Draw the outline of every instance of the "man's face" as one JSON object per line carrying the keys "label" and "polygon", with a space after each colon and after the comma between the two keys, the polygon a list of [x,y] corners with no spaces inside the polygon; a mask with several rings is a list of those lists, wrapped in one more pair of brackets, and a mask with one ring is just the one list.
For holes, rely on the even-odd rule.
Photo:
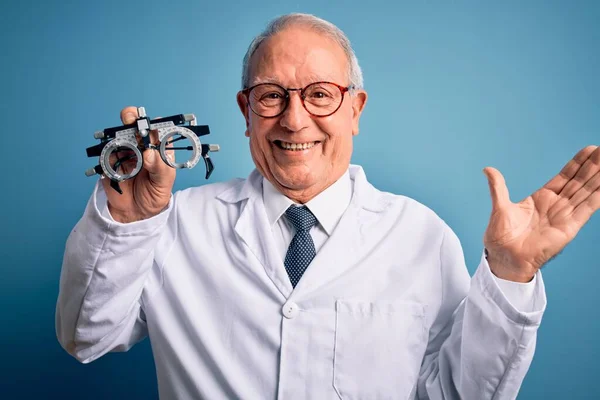
{"label": "man's face", "polygon": [[[340,108],[332,115],[325,117],[314,117],[303,107],[298,91],[291,92],[289,105],[280,117],[264,118],[253,113],[249,108],[246,96],[240,92],[237,99],[247,125],[246,136],[250,138],[251,155],[257,168],[281,193],[298,202],[305,203],[336,181],[348,168],[352,152],[352,136],[358,134],[358,122],[367,97],[366,92],[357,89],[354,95],[345,94]],[[347,60],[343,49],[329,38],[302,26],[292,26],[264,41],[252,56],[250,70],[250,86],[263,82],[276,83],[285,88],[302,88],[313,82],[328,81],[344,86],[349,86]],[[307,144],[309,148],[302,150],[287,150],[282,147],[282,143]]]}

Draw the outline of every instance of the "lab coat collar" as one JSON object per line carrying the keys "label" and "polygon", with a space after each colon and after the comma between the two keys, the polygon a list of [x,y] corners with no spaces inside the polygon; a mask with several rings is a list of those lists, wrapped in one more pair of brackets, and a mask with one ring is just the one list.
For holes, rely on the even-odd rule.
{"label": "lab coat collar", "polygon": [[[368,182],[365,173],[361,166],[357,165],[350,165],[348,171],[350,178],[354,183],[351,203],[372,212],[382,212],[390,203],[389,197],[383,195]],[[262,186],[263,178],[257,169],[254,169],[246,180],[241,180],[236,184],[218,195],[217,198],[227,203],[236,203],[257,196],[262,196]]]}
{"label": "lab coat collar", "polygon": [[262,176],[257,169],[254,169],[246,180],[239,180],[236,184],[219,194],[217,198],[227,203],[236,203],[262,193]]}
{"label": "lab coat collar", "polygon": [[267,179],[263,179],[263,198],[270,226],[273,227],[273,226],[291,205],[295,203],[276,189]]}

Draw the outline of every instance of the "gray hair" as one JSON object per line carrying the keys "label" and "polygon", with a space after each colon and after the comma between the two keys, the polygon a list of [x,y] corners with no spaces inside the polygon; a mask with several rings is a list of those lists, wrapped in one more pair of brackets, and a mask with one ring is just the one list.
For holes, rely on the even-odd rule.
{"label": "gray hair", "polygon": [[348,64],[348,78],[350,83],[355,89],[363,89],[363,78],[362,71],[350,42],[342,30],[333,24],[327,21],[310,14],[296,13],[292,13],[277,17],[269,23],[264,31],[253,39],[243,59],[242,80],[242,89],[249,87],[250,81],[250,64],[251,58],[263,41],[288,27],[292,25],[305,25],[312,29],[329,37],[337,43],[343,50],[346,55]]}

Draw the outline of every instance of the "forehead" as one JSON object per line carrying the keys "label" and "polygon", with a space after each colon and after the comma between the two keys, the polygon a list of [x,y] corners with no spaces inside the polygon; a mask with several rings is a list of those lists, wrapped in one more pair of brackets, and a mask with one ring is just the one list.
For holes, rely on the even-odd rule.
{"label": "forehead", "polygon": [[348,68],[346,55],[340,45],[324,34],[303,26],[292,26],[266,39],[259,47],[252,57],[250,65],[250,85],[265,82],[272,82],[281,84],[287,87],[301,87],[319,80],[330,81],[343,85],[348,85]]}

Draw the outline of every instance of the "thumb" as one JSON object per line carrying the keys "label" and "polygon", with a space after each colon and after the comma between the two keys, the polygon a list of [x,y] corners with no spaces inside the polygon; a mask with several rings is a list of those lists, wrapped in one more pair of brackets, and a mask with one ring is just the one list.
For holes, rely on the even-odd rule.
{"label": "thumb", "polygon": [[122,109],[120,115],[121,120],[123,124],[131,124],[135,122],[137,120],[138,116],[137,107],[129,106]]}
{"label": "thumb", "polygon": [[510,203],[510,198],[508,189],[505,183],[505,180],[502,174],[496,169],[492,167],[487,167],[483,169],[483,171],[487,178],[491,197],[492,201],[492,210],[496,210]]}

